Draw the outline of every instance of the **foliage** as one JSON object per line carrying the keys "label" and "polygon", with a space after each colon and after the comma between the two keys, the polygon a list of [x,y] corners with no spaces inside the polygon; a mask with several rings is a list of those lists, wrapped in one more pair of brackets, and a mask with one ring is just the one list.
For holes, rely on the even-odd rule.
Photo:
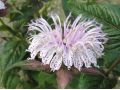
{"label": "foliage", "polygon": [[[28,46],[28,44],[26,40],[27,32],[27,24],[33,19],[37,18],[41,15],[45,18],[50,22],[50,19],[47,17],[48,13],[47,9],[51,7],[52,3],[52,0],[8,0],[7,3],[8,10],[7,11],[7,16],[3,18],[0,18],[0,32],[4,32],[6,34],[5,37],[0,37],[5,40],[5,44],[0,58],[0,87],[5,88],[57,88],[56,80],[56,76],[55,73],[48,73],[41,70],[39,70],[39,72],[37,67],[36,70],[25,70],[23,69],[23,65],[27,64],[23,61],[25,60],[29,57],[29,53],[25,52]],[[113,65],[118,59],[119,62],[120,54],[120,41],[119,43],[120,37],[120,7],[119,5],[115,5],[108,3],[99,3],[95,2],[98,0],[85,0],[85,2],[82,1],[84,0],[62,0],[62,3],[64,11],[66,15],[66,16],[71,12],[72,12],[73,18],[80,14],[84,17],[90,19],[95,19],[102,24],[103,24],[103,29],[107,34],[109,39],[107,44],[105,46],[105,51],[104,56],[97,62],[100,66],[101,71],[105,74],[105,76],[86,74],[81,72],[79,75],[76,75],[67,87],[68,88],[112,88],[116,85],[117,81],[117,77],[119,76],[120,72],[120,66],[119,64]]]}
{"label": "foliage", "polygon": [[[96,75],[90,75],[81,73],[83,74],[76,76],[70,84],[70,88],[76,88],[89,89],[90,88],[95,89],[99,88],[100,89],[111,88],[116,84],[116,80],[113,80],[116,78],[112,79],[104,78],[104,77]],[[113,83],[108,83],[111,82]]]}
{"label": "foliage", "polygon": [[[30,71],[22,70],[19,68],[17,68],[9,70],[14,64],[20,61],[26,60],[29,55],[27,52],[25,52],[28,46],[26,39],[27,28],[27,24],[33,19],[37,18],[41,15],[40,14],[47,18],[47,8],[50,4],[50,1],[38,0],[23,0],[21,1],[11,0],[7,2],[8,6],[8,12],[6,18],[9,20],[5,21],[7,19],[3,18],[0,18],[1,23],[0,27],[0,31],[2,32],[6,32],[8,35],[5,37],[4,37],[6,41],[5,42],[4,48],[1,55],[3,57],[0,57],[0,78],[0,85],[4,85],[1,87],[6,88],[42,88],[46,88],[43,84],[51,84],[53,82],[51,79],[51,81],[51,83],[50,83],[46,83],[52,78],[54,77],[50,76],[46,73],[36,73],[35,71],[33,77],[30,75]],[[48,77],[52,77],[50,78],[43,79],[45,78],[39,78],[43,76]],[[31,78],[34,78],[33,81]],[[38,84],[39,86],[36,85]],[[49,86],[48,88],[50,88]],[[38,81],[35,81],[36,80]],[[42,83],[41,82],[42,80]]]}

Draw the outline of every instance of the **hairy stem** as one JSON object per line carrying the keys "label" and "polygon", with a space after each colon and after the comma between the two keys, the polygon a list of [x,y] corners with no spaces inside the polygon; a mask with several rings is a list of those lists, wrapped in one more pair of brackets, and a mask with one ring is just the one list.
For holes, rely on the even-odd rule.
{"label": "hairy stem", "polygon": [[15,64],[11,67],[10,66],[8,70],[5,71],[9,71],[9,70],[14,68],[19,67],[24,70],[29,70],[42,71],[40,70],[45,71],[49,73],[51,72],[50,69],[49,65],[45,65],[40,62],[41,61],[31,60],[24,60],[26,61],[22,61]]}
{"label": "hairy stem", "polygon": [[56,72],[57,78],[56,77],[57,80],[58,88],[63,89],[67,88],[66,87],[72,79],[72,75],[71,71],[62,69],[61,69]]}

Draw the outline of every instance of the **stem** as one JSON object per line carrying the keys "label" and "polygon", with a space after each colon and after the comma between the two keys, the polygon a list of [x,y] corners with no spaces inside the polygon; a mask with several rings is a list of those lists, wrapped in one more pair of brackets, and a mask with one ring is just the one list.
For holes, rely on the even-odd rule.
{"label": "stem", "polygon": [[65,89],[66,87],[72,79],[72,75],[71,71],[62,69],[61,69],[56,72],[57,79],[56,77],[57,81],[58,87],[60,89]]}
{"label": "stem", "polygon": [[33,60],[24,60],[26,61],[22,61],[15,64],[11,67],[10,66],[7,70],[6,68],[6,71],[10,71],[9,70],[14,68],[19,67],[24,70],[30,70],[41,71],[41,70],[45,71],[49,73],[52,72],[50,70],[50,66],[49,65],[45,65],[43,64],[39,61]]}
{"label": "stem", "polygon": [[119,60],[120,56],[117,60],[116,59],[114,63],[113,61],[113,63],[109,68],[106,73],[108,75],[117,65],[118,64],[120,63],[120,58]]}

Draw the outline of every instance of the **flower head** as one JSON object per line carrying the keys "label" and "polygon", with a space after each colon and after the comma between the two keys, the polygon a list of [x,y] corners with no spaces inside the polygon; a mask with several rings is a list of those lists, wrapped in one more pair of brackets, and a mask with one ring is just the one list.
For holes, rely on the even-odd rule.
{"label": "flower head", "polygon": [[4,2],[0,0],[0,10],[2,10],[6,8]]}
{"label": "flower head", "polygon": [[[54,71],[59,69],[63,63],[69,69],[73,66],[77,68],[79,70],[81,70],[81,67],[84,66],[88,68],[89,67],[91,67],[91,65],[97,66],[97,58],[100,58],[103,54],[104,47],[103,44],[107,41],[106,34],[101,30],[102,26],[103,25],[99,24],[94,20],[82,20],[81,15],[80,15],[75,19],[73,23],[71,23],[69,19],[70,19],[71,14],[69,14],[69,15],[64,22],[64,23],[62,26],[60,19],[58,15],[53,15],[51,16],[53,20],[54,24],[54,28],[51,27],[46,20],[42,18],[42,17],[36,20],[31,22],[29,25],[29,31],[32,31],[32,33],[30,36],[29,41],[30,45],[28,49],[28,50],[31,54],[31,58],[28,59],[34,59],[36,55],[39,55],[40,58],[42,58],[42,63],[45,64],[49,64],[51,69]],[[63,29],[62,27],[63,25]]]}

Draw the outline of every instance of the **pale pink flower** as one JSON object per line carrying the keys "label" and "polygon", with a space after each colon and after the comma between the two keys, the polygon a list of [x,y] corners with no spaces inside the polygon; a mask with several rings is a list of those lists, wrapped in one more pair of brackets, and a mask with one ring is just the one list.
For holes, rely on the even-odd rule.
{"label": "pale pink flower", "polygon": [[4,2],[0,0],[0,10],[6,9]]}
{"label": "pale pink flower", "polygon": [[[101,30],[102,26],[102,25],[98,23],[94,20],[82,20],[81,15],[80,15],[75,19],[73,23],[71,23],[69,19],[70,19],[71,14],[69,14],[69,15],[64,22],[64,23],[62,26],[60,19],[58,15],[55,15],[51,16],[53,20],[54,24],[54,28],[51,27],[46,20],[42,18],[42,17],[34,21],[30,24],[29,25],[28,31],[32,31],[32,33],[30,36],[29,41],[30,45],[28,49],[28,50],[31,54],[31,58],[28,59],[34,59],[37,54],[40,57],[38,58],[42,58],[42,63],[45,64],[49,64],[52,71],[59,70],[59,69],[63,63],[69,69],[73,66],[77,68],[79,70],[81,70],[81,66],[85,66],[86,68],[93,67],[90,65],[97,66],[97,58],[100,58],[103,54],[104,47],[103,44],[107,41],[106,34]],[[62,27],[63,25],[63,29]]]}

